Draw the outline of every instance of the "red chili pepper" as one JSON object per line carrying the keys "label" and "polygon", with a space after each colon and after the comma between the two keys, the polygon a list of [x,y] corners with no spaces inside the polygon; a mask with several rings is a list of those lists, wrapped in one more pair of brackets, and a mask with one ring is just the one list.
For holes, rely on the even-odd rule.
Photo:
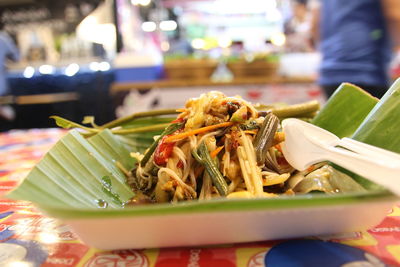
{"label": "red chili pepper", "polygon": [[161,166],[165,166],[167,162],[169,157],[171,156],[175,142],[166,143],[164,140],[171,135],[167,135],[163,137],[157,147],[154,153],[154,161],[157,165]]}
{"label": "red chili pepper", "polygon": [[174,120],[170,123],[180,123],[184,121],[183,118],[178,118]]}
{"label": "red chili pepper", "polygon": [[176,134],[182,131],[182,129],[175,131],[174,133],[169,135],[165,135],[160,141],[154,153],[154,163],[155,163],[160,166],[165,166],[168,160],[171,156],[173,149],[176,143],[177,142],[165,142],[165,139],[172,135]]}
{"label": "red chili pepper", "polygon": [[184,165],[182,160],[179,160],[176,166],[177,168],[182,169],[183,169]]}
{"label": "red chili pepper", "polygon": [[289,164],[286,159],[282,156],[281,157],[279,156],[276,158],[278,165],[283,166],[289,165]]}
{"label": "red chili pepper", "polygon": [[278,144],[274,146],[280,153],[283,153],[282,150],[281,146],[282,145]]}

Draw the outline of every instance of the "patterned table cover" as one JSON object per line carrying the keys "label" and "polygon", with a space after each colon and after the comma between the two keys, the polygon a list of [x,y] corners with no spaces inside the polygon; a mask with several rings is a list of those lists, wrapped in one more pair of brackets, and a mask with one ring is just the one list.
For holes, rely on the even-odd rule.
{"label": "patterned table cover", "polygon": [[263,242],[187,248],[170,248],[135,250],[103,251],[84,245],[68,227],[55,219],[44,216],[30,202],[8,200],[2,195],[13,188],[43,156],[59,138],[65,134],[65,130],[55,129],[33,129],[29,130],[16,130],[0,134],[0,266],[17,267],[48,266],[84,266],[88,267],[97,266],[111,267],[138,266],[187,266],[191,267],[204,266],[246,266],[250,267],[261,266],[347,266],[400,266],[400,207],[396,206],[380,225],[367,231],[349,233],[332,236],[322,236],[291,240],[269,241]]}

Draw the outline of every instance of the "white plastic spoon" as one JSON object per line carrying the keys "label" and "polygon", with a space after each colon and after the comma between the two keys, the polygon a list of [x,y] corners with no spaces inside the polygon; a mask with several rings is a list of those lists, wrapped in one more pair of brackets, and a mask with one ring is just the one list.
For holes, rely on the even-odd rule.
{"label": "white plastic spoon", "polygon": [[324,161],[330,161],[385,187],[400,196],[400,154],[392,152],[347,138],[340,139],[333,134],[321,128],[297,119],[285,119],[282,124],[285,135],[285,140],[282,145],[282,151],[287,161],[297,170],[304,170],[313,164]]}

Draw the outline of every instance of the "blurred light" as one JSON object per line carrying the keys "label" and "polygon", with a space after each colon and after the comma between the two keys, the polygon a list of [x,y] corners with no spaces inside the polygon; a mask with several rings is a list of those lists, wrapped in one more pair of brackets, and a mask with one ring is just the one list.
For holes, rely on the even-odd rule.
{"label": "blurred light", "polygon": [[39,67],[39,72],[42,74],[53,74],[54,72],[54,67],[50,65],[43,65]]}
{"label": "blurred light", "polygon": [[115,24],[113,23],[112,12],[108,12],[111,8],[110,6],[112,1],[102,1],[103,3],[96,8],[91,14],[82,20],[76,28],[76,34],[78,39],[84,41],[95,43],[102,44],[106,51],[111,51],[115,45],[116,33]]}
{"label": "blurred light", "polygon": [[32,78],[35,72],[35,69],[31,66],[27,66],[29,67],[26,67],[23,73],[23,76],[26,78]]}
{"label": "blurred light", "polygon": [[166,20],[168,21],[161,21],[160,24],[160,29],[163,31],[172,31],[177,29],[177,23],[175,21],[171,20]]}
{"label": "blurred light", "polygon": [[219,39],[211,37],[208,37],[204,38],[204,47],[201,49],[208,50],[219,47],[218,40]]}
{"label": "blurred light", "polygon": [[156,23],[151,21],[146,21],[148,22],[143,22],[141,26],[142,30],[146,32],[152,32],[156,30]]}
{"label": "blurred light", "polygon": [[89,69],[93,71],[99,71],[100,69],[100,64],[97,62],[91,62],[89,65]]}
{"label": "blurred light", "polygon": [[36,213],[28,210],[21,210],[17,212],[19,213],[17,214],[34,214]]}
{"label": "blurred light", "polygon": [[265,13],[273,9],[276,9],[277,5],[276,0],[249,0],[243,1],[221,0],[214,0],[214,6],[212,6],[213,12],[221,14],[260,14]]}
{"label": "blurred light", "polygon": [[284,34],[282,33],[276,33],[271,36],[271,43],[274,45],[279,46],[283,46],[286,42],[286,38]]}
{"label": "blurred light", "polygon": [[173,13],[177,16],[178,16],[182,15],[183,11],[183,8],[180,6],[174,6],[173,9]]}
{"label": "blurred light", "polygon": [[134,5],[148,6],[151,2],[151,0],[131,0],[131,4]]}
{"label": "blurred light", "polygon": [[14,262],[9,262],[7,265],[7,267],[33,267],[33,264],[31,262],[21,261],[12,261]]}
{"label": "blurred light", "polygon": [[164,41],[162,42],[161,43],[161,50],[164,52],[168,51],[170,49],[170,45],[169,42],[165,41]]}
{"label": "blurred light", "polygon": [[277,4],[276,0],[268,0],[270,1],[265,1],[266,6],[267,10],[277,9],[275,8],[277,8]]}
{"label": "blurred light", "polygon": [[232,41],[230,38],[219,38],[218,41],[218,45],[223,48],[228,48],[230,45],[231,47]]}
{"label": "blurred light", "polygon": [[111,67],[109,63],[104,61],[104,62],[99,63],[99,70],[102,71],[108,71],[110,68]]}
{"label": "blurred light", "polygon": [[70,76],[70,77],[75,75],[77,72],[78,74],[78,72],[80,68],[78,64],[74,63],[70,64],[65,70],[65,75]]}
{"label": "blurred light", "polygon": [[203,39],[197,38],[195,39],[193,39],[191,43],[192,47],[196,49],[200,49],[204,48],[205,44],[205,41]]}
{"label": "blurred light", "polygon": [[270,10],[270,11],[266,13],[266,17],[268,21],[274,22],[278,22],[282,20],[282,16],[281,12],[277,9],[274,9]]}
{"label": "blurred light", "polygon": [[142,6],[146,6],[150,4],[151,0],[141,0],[140,3]]}
{"label": "blurred light", "polygon": [[86,18],[85,18],[83,22],[84,22],[84,24],[91,26],[98,24],[97,18],[95,17],[96,16],[90,15]]}
{"label": "blurred light", "polygon": [[77,35],[83,40],[105,45],[103,46],[110,46],[114,42],[115,38],[115,25],[109,23],[101,24],[97,24],[97,18],[90,19],[90,16],[83,20],[77,29]]}
{"label": "blurred light", "polygon": [[50,233],[43,232],[39,234],[38,239],[41,243],[47,244],[51,244],[55,243],[59,241],[58,235],[53,233],[54,234]]}

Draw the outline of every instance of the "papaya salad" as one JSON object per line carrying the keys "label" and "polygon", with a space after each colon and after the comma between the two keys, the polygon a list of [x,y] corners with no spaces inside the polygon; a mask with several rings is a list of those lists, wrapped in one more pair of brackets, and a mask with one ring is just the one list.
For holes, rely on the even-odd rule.
{"label": "papaya salad", "polygon": [[285,159],[280,146],[284,139],[279,118],[271,110],[260,111],[254,106],[240,97],[228,97],[220,92],[213,91],[187,101],[185,107],[179,110],[179,115],[160,135],[155,137],[153,144],[142,154],[135,152],[130,155],[139,161],[134,169],[128,173],[128,183],[136,193],[136,200],[143,199],[153,202],[176,202],[186,200],[205,200],[217,197],[237,198],[274,197],[281,195],[292,195],[317,191],[328,193],[363,190],[363,188],[351,178],[327,164],[321,163],[301,172],[295,170]]}

